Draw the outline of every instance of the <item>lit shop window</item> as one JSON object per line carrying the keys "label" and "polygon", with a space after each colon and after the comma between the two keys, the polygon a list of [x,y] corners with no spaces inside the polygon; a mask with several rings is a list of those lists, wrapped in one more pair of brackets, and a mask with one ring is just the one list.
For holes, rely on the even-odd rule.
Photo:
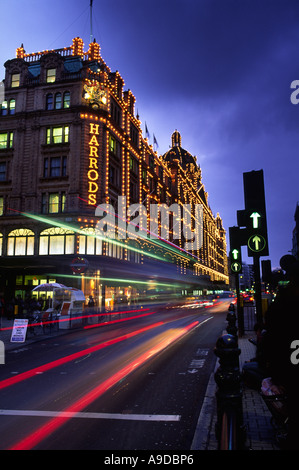
{"label": "lit shop window", "polygon": [[11,87],[14,88],[19,87],[20,85],[20,74],[18,73],[16,74],[12,74],[11,81]]}
{"label": "lit shop window", "polygon": [[52,227],[41,232],[39,242],[39,255],[47,255],[74,254],[75,235],[73,231],[57,227]]}
{"label": "lit shop window", "polygon": [[4,197],[2,196],[0,196],[0,215],[1,217],[4,213]]}
{"label": "lit shop window", "polygon": [[47,69],[46,80],[47,83],[54,83],[56,79],[56,69]]}
{"label": "lit shop window", "polygon": [[4,133],[0,133],[0,149],[5,149],[12,148],[13,146],[13,132],[6,132]]}
{"label": "lit shop window", "polygon": [[47,132],[46,143],[49,144],[55,144],[68,143],[69,141],[69,126],[63,126],[59,127],[47,128]]}
{"label": "lit shop window", "polygon": [[[78,238],[78,253],[80,254],[97,255],[101,255],[102,253],[102,241],[100,238],[96,238],[96,233],[97,233],[95,229],[91,227],[87,228],[82,229]],[[87,234],[86,235],[81,233],[83,232]]]}
{"label": "lit shop window", "polygon": [[8,237],[7,254],[9,256],[15,256],[34,255],[34,232],[28,229],[16,229],[9,233]]}

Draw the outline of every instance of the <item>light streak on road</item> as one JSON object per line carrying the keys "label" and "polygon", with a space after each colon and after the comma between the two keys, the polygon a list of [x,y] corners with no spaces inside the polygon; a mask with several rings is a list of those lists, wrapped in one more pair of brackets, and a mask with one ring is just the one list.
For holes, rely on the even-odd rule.
{"label": "light streak on road", "polygon": [[61,411],[61,414],[47,422],[12,446],[9,450],[31,450],[56,431],[70,419],[96,400],[120,381],[137,369],[147,361],[152,358],[173,343],[181,338],[195,328],[209,320],[211,317],[202,322],[195,321],[184,327],[180,328],[174,328],[166,332],[164,340],[160,337],[157,344],[141,354],[132,361],[95,387],[81,398],[74,402],[71,406],[66,409]]}
{"label": "light streak on road", "polygon": [[50,370],[72,361],[88,354],[93,353],[111,345],[118,343],[156,327],[161,326],[164,322],[158,322],[153,324],[124,335],[99,344],[94,346],[77,352],[70,355],[45,364],[29,370],[12,377],[5,379],[0,382],[0,390],[16,384],[20,382],[30,378],[36,375]]}
{"label": "light streak on road", "polygon": [[[146,312],[150,308],[146,308],[142,309],[138,309],[129,311],[114,311],[103,313],[99,313],[87,315],[77,316],[73,316],[72,319],[73,320],[92,318],[103,316],[104,317],[108,315],[118,315],[132,313],[142,312]],[[151,312],[142,314],[143,315],[137,315],[132,317],[128,317],[124,319],[120,319],[108,321],[96,324],[96,326],[106,326],[113,323],[121,322],[138,318],[156,313],[155,310]],[[69,322],[71,318],[66,318],[64,319],[50,320],[33,323],[27,325],[27,328],[32,327],[48,325],[52,325],[56,323]],[[15,326],[6,327],[1,329],[0,331],[8,330],[12,330]],[[94,325],[90,326],[93,327]]]}

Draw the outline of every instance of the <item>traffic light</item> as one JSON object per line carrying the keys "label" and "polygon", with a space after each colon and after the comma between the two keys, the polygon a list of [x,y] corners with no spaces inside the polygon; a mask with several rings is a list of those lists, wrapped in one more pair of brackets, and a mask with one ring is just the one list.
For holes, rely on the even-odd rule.
{"label": "traffic light", "polygon": [[242,272],[242,268],[241,239],[241,229],[238,227],[229,227],[230,248],[229,257],[230,255],[231,268],[231,272],[237,274],[241,273]]}
{"label": "traffic light", "polygon": [[264,183],[263,170],[262,170],[243,173],[245,210],[237,211],[238,226],[242,227],[246,227],[247,233],[247,240],[246,244],[248,248],[248,256],[269,256],[267,231],[266,208],[265,202]]}

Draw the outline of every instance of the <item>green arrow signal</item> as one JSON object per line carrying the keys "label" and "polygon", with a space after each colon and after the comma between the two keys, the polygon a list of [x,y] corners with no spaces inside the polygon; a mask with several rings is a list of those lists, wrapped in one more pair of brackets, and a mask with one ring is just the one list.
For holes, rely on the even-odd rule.
{"label": "green arrow signal", "polygon": [[254,219],[253,220],[253,228],[258,228],[259,222],[258,224],[258,220],[261,216],[258,212],[254,212],[250,215],[250,218]]}
{"label": "green arrow signal", "polygon": [[238,258],[239,250],[235,249],[232,251],[233,257],[233,259],[237,260]]}
{"label": "green arrow signal", "polygon": [[250,237],[248,241],[248,246],[250,249],[251,250],[257,252],[261,251],[265,248],[266,244],[266,241],[264,237],[260,235],[254,235]]}
{"label": "green arrow signal", "polygon": [[239,272],[241,269],[241,264],[238,262],[236,262],[231,265],[231,270],[234,272]]}

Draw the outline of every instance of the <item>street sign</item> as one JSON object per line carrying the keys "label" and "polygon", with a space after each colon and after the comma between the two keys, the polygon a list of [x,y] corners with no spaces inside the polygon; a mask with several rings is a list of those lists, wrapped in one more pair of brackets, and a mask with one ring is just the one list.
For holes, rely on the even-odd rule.
{"label": "street sign", "polygon": [[28,319],[15,319],[14,321],[13,328],[10,341],[14,343],[21,343],[25,341],[26,337],[28,323]]}

